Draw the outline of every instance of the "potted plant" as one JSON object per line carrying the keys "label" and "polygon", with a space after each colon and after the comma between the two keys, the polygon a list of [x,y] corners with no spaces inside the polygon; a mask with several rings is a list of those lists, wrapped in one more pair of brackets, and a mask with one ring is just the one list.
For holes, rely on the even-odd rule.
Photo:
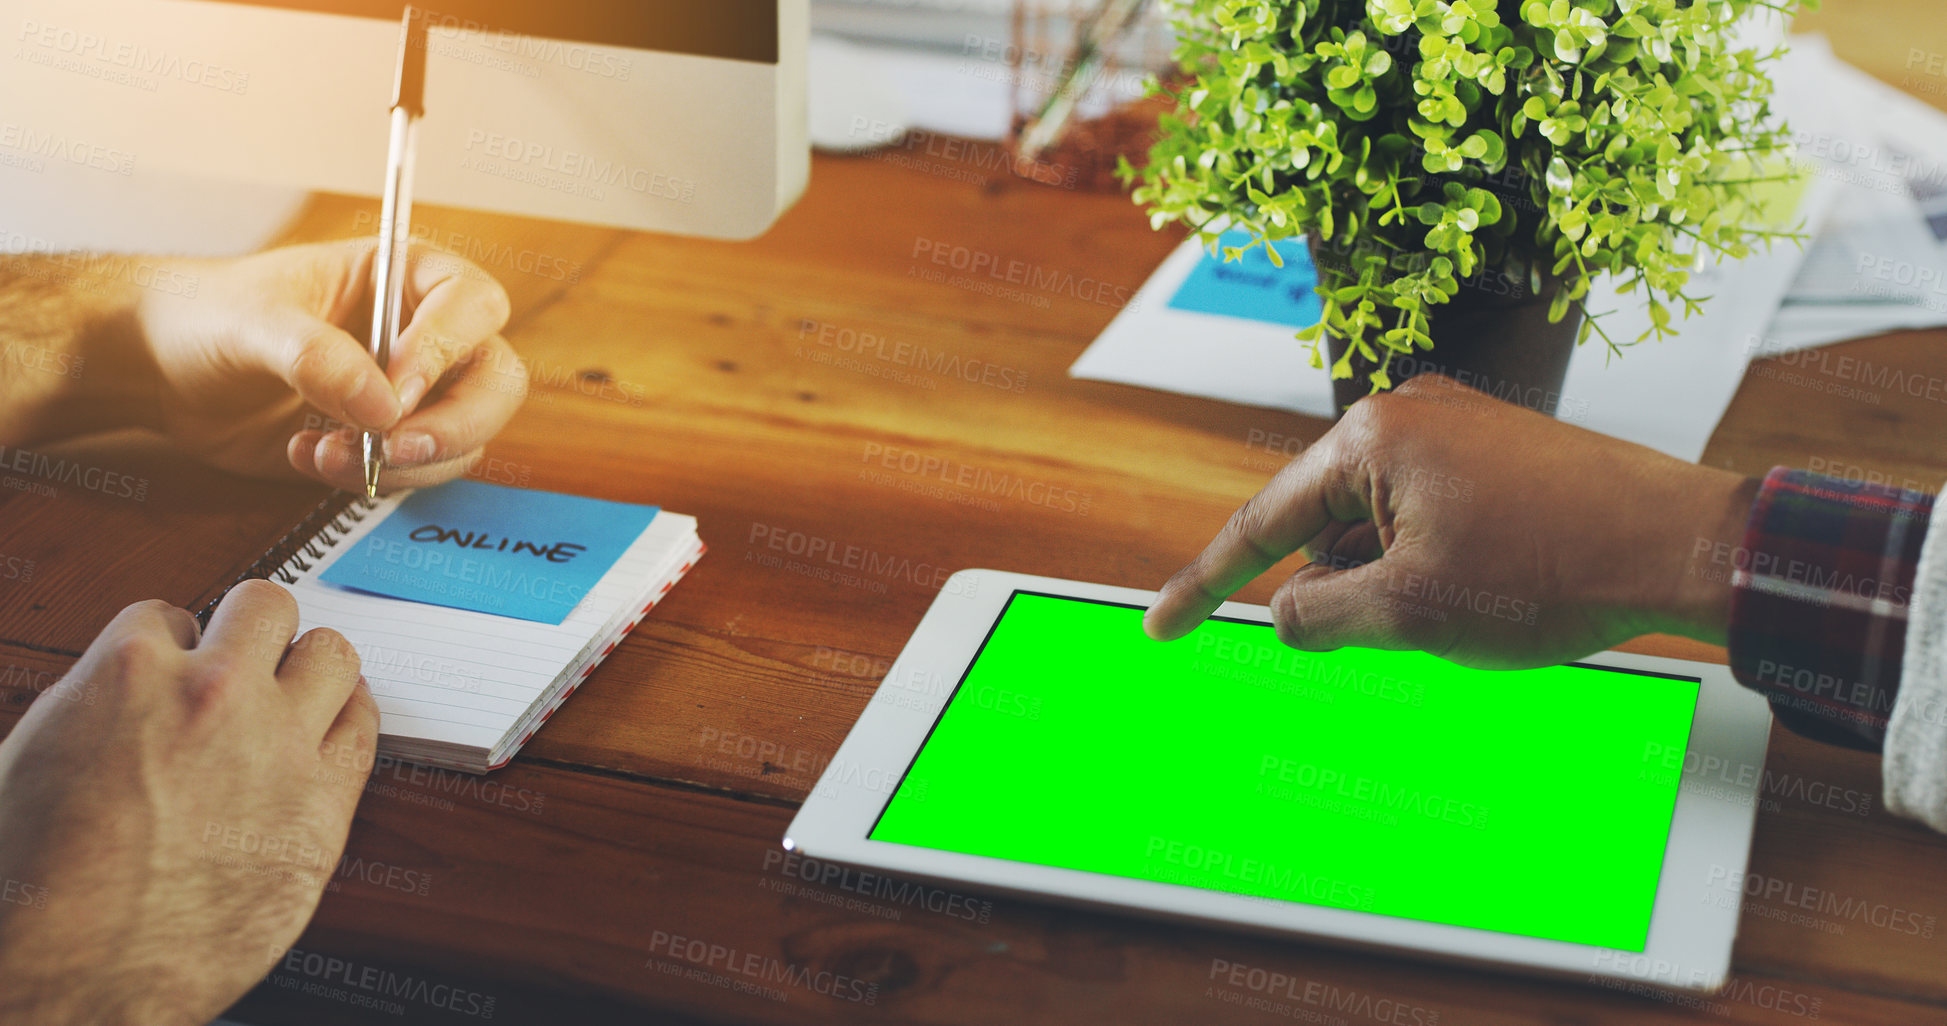
{"label": "potted plant", "polygon": [[[1792,0],[1175,0],[1180,78],[1173,88],[1153,87],[1175,99],[1142,169],[1120,168],[1155,225],[1185,223],[1215,252],[1224,229],[1249,234],[1246,245],[1222,247],[1227,260],[1259,245],[1281,267],[1280,242],[1309,239],[1318,269],[1323,321],[1300,334],[1320,367],[1319,337],[1327,342],[1339,408],[1424,370],[1439,370],[1534,407],[1553,408],[1573,345],[1598,335],[1611,349],[1670,332],[1673,310],[1694,313],[1700,300],[1684,291],[1699,256],[1742,258],[1755,242],[1794,236],[1763,227],[1765,183],[1790,179],[1788,130],[1771,117],[1766,64],[1779,55],[1738,46],[1732,27],[1755,8],[1790,14]],[[1648,306],[1651,328],[1637,339],[1614,340],[1583,306],[1593,279],[1607,272]]]}

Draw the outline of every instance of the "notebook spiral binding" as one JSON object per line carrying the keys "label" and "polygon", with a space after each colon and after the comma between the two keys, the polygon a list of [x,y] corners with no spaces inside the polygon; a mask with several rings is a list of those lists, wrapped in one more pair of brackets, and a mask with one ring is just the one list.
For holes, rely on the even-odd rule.
{"label": "notebook spiral binding", "polygon": [[199,624],[206,627],[217,606],[232,588],[246,580],[263,578],[290,584],[322,558],[328,547],[340,539],[377,506],[378,502],[352,492],[335,492],[321,502],[244,571],[222,588],[195,616]]}

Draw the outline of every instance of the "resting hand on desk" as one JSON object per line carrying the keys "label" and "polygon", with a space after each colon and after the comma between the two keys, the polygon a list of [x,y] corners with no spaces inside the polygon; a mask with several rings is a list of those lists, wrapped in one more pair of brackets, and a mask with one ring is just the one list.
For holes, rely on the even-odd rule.
{"label": "resting hand on desk", "polygon": [[103,266],[54,256],[0,259],[0,331],[49,355],[39,363],[76,371],[34,374],[16,367],[1,376],[0,441],[31,442],[120,427],[153,427],[215,466],[254,477],[303,474],[352,491],[364,488],[358,430],[389,431],[387,489],[433,484],[459,476],[514,413],[526,392],[526,370],[499,333],[510,315],[507,294],[486,272],[462,259],[424,246],[413,247],[406,290],[406,323],[386,369],[378,368],[361,337],[371,312],[370,283],[376,243],[369,239],[282,248],[235,260],[156,260]]}
{"label": "resting hand on desk", "polygon": [[1646,632],[1668,632],[1723,643],[1730,606],[1730,581],[1687,572],[1698,537],[1739,542],[1757,483],[1731,472],[1697,466],[1501,402],[1439,376],[1419,376],[1394,392],[1363,399],[1234,515],[1201,555],[1170,579],[1144,622],[1150,635],[1167,639],[1186,634],[1228,596],[1300,548],[1315,561],[1280,586],[1270,606],[1284,643],[1314,652],[1346,646],[1427,650],[1468,666],[1521,669],[1576,659]]}
{"label": "resting hand on desk", "polygon": [[0,1022],[58,1026],[97,1024],[201,1026],[262,978],[303,929],[335,870],[373,757],[379,716],[348,641],[332,631],[312,630],[292,644],[299,610],[285,590],[260,580],[232,589],[203,633],[186,611],[156,601],[129,606],[101,633],[65,679],[38,698],[0,747],[0,882],[12,881],[14,898],[0,907]]}
{"label": "resting hand on desk", "polygon": [[[377,712],[348,641],[326,630],[293,641],[298,611],[288,592],[267,582],[247,582],[227,595],[205,635],[186,612],[155,601],[130,606],[104,630],[65,678],[35,701],[0,747],[0,1023],[206,1023],[261,978],[307,923],[335,869],[376,748]],[[479,268],[446,254],[415,248],[407,285],[408,324],[383,371],[353,334],[370,315],[371,241],[291,247],[231,261],[0,257],[0,445],[14,446],[121,428],[155,428],[214,465],[247,475],[307,475],[347,489],[364,488],[356,429],[390,431],[388,489],[455,478],[510,418],[525,394],[526,371],[498,333],[509,317],[506,293]]]}

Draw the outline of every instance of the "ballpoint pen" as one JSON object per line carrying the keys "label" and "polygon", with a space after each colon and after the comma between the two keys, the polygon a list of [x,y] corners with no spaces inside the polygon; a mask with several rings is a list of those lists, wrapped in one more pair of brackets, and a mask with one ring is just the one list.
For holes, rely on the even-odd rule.
{"label": "ballpoint pen", "polygon": [[[389,372],[391,351],[400,331],[410,230],[411,187],[418,120],[423,113],[423,90],[426,58],[425,23],[413,6],[406,6],[390,116],[390,135],[377,250],[374,265],[374,310],[369,339],[370,351],[381,370]],[[375,498],[384,462],[385,434],[367,431],[362,434],[363,465],[367,498]]]}

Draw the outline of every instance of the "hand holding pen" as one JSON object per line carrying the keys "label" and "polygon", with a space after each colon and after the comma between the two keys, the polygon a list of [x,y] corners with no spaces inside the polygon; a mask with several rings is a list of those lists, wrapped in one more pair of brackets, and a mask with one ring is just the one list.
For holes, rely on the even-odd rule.
{"label": "hand holding pen", "polygon": [[[146,299],[136,314],[146,337],[177,343],[157,349],[154,361],[162,374],[157,425],[172,435],[215,438],[204,457],[231,470],[268,475],[277,470],[272,458],[257,444],[240,445],[236,423],[252,424],[249,434],[288,431],[295,409],[286,391],[239,389],[202,369],[208,366],[232,367],[247,374],[271,371],[312,409],[346,426],[327,431],[314,414],[290,435],[285,454],[292,469],[375,498],[382,484],[396,488],[434,484],[461,475],[517,408],[526,390],[526,370],[498,333],[510,315],[505,290],[476,265],[410,241],[411,188],[417,125],[421,114],[426,52],[424,19],[406,7],[391,109],[388,156],[377,240],[276,250],[232,263],[181,261],[177,273],[196,282],[205,302],[180,295]],[[370,293],[371,311],[365,354],[344,329],[361,293]],[[234,307],[259,311],[254,319],[209,320],[228,291]],[[213,401],[172,403],[174,393],[217,396]],[[226,356],[202,362],[197,354],[212,349]],[[240,416],[261,401],[261,413]]]}
{"label": "hand holding pen", "polygon": [[403,307],[407,320],[385,368],[374,362],[364,340],[377,240],[367,237],[278,248],[236,259],[158,259],[156,274],[182,288],[129,290],[137,302],[126,322],[134,329],[115,351],[127,357],[90,362],[83,381],[132,397],[101,412],[112,421],[101,427],[142,426],[158,431],[207,463],[251,477],[277,478],[300,474],[342,489],[363,492],[361,433],[365,429],[385,431],[388,442],[383,490],[429,486],[462,475],[517,412],[527,389],[526,369],[500,332],[509,318],[509,296],[484,268],[421,242],[409,249]]}
{"label": "hand holding pen", "polygon": [[149,258],[151,287],[91,292],[100,323],[126,326],[99,338],[104,357],[88,361],[87,391],[56,424],[21,416],[28,438],[55,437],[51,432],[142,427],[164,435],[201,460],[232,473],[271,479],[302,475],[348,491],[366,490],[364,432],[383,437],[381,490],[425,487],[451,480],[476,467],[486,445],[511,421],[527,391],[527,369],[500,333],[510,317],[510,297],[485,268],[420,241],[392,263],[399,268],[398,329],[380,363],[369,346],[379,239],[366,237],[278,248],[235,259]]}

